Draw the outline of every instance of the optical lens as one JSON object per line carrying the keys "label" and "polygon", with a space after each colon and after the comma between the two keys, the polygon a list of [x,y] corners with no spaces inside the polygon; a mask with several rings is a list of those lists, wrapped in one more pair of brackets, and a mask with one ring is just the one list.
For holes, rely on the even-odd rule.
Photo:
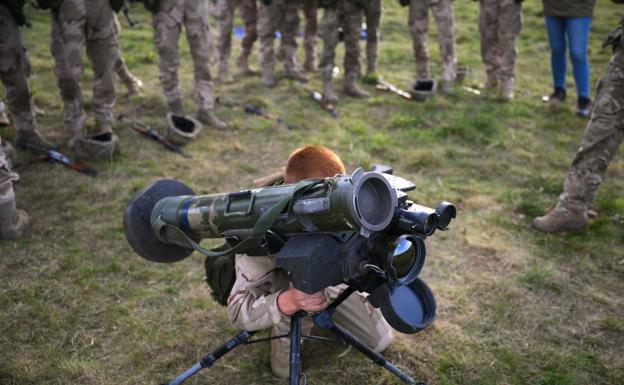
{"label": "optical lens", "polygon": [[413,243],[407,238],[400,238],[400,239],[394,251],[393,255],[392,266],[396,273],[397,278],[402,279],[411,272],[415,263],[416,257],[416,251]]}

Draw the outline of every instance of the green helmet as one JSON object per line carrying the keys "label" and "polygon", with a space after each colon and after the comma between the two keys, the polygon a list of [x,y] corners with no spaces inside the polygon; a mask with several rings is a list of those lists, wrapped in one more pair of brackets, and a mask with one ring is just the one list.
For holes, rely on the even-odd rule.
{"label": "green helmet", "polygon": [[181,146],[187,144],[197,137],[202,128],[201,123],[193,117],[187,116],[176,115],[172,113],[168,113],[167,116],[168,127],[166,135],[166,139],[175,144]]}
{"label": "green helmet", "polygon": [[119,139],[113,132],[105,132],[92,135],[84,136],[76,139],[74,146],[75,148],[76,157],[81,160],[94,161],[111,160],[115,152],[118,152],[119,148]]}

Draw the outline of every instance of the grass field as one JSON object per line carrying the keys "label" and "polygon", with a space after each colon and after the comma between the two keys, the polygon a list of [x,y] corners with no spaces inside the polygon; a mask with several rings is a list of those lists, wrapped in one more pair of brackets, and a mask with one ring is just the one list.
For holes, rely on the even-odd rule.
{"label": "grass field", "polygon": [[[451,95],[435,97],[423,103],[409,102],[366,86],[373,96],[365,100],[342,99],[339,104],[339,120],[322,111],[294,82],[283,80],[268,93],[257,78],[243,78],[231,85],[216,85],[218,95],[232,99],[259,102],[297,127],[290,131],[232,108],[218,107],[216,112],[235,126],[224,133],[208,129],[185,150],[193,156],[192,161],[169,152],[120,125],[117,129],[123,151],[114,161],[96,164],[100,175],[93,179],[46,162],[29,163],[25,153],[17,170],[22,178],[16,189],[18,205],[31,213],[35,221],[28,236],[18,241],[0,243],[0,384],[155,384],[174,377],[237,331],[229,325],[224,308],[212,301],[203,279],[203,259],[197,254],[174,265],[159,265],[143,260],[130,249],[122,232],[122,212],[131,195],[155,178],[181,179],[198,193],[224,192],[249,187],[253,180],[279,167],[295,147],[313,142],[334,148],[351,169],[382,163],[393,165],[397,173],[414,181],[419,188],[410,197],[427,206],[446,199],[457,204],[460,213],[451,230],[428,239],[428,261],[422,274],[438,298],[437,319],[431,327],[417,335],[398,335],[386,355],[416,377],[435,384],[624,384],[624,163],[620,153],[611,164],[595,205],[599,215],[582,234],[544,235],[530,227],[531,218],[546,211],[555,201],[587,121],[574,116],[574,82],[569,78],[570,101],[556,111],[540,103],[540,96],[551,91],[549,54],[540,2],[530,1],[524,5],[524,26],[519,42],[517,99],[508,105],[486,100],[457,88]],[[148,13],[136,4],[133,16],[141,22],[134,30],[125,26],[120,40],[129,68],[147,83],[142,96],[127,97],[121,84],[115,112],[133,115],[163,130],[165,103],[159,86]],[[34,70],[30,80],[37,106],[47,112],[38,118],[41,131],[58,143],[66,143],[70,133],[62,125],[62,104],[56,87],[49,49],[49,15],[28,8],[34,27],[22,30]],[[313,342],[304,346],[304,370],[310,384],[392,384],[398,381],[355,351],[339,345],[321,346]],[[384,6],[379,73],[387,80],[407,89],[415,73],[405,10],[389,0]],[[189,384],[284,384],[270,375],[268,343],[238,349],[192,379]],[[484,82],[477,27],[477,3],[459,0],[456,5],[458,59],[473,70],[465,83],[473,86]],[[593,85],[610,59],[610,50],[600,48],[603,39],[624,14],[624,8],[605,0],[598,2],[589,45]],[[187,45],[183,42],[181,77],[188,111],[194,111],[192,69]],[[430,43],[434,73],[441,73],[434,26]],[[90,98],[92,71],[87,67],[83,81],[86,100]],[[0,129],[3,138],[12,138],[12,128]],[[310,83],[321,88],[317,74]],[[236,39],[234,58],[240,50]]]}

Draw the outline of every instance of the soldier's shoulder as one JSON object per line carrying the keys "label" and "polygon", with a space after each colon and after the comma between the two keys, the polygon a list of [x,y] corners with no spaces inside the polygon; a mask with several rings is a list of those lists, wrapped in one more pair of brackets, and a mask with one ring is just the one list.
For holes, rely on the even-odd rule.
{"label": "soldier's shoulder", "polygon": [[237,270],[249,281],[253,281],[265,276],[277,268],[274,256],[257,256],[251,257],[244,254],[237,254],[235,260]]}

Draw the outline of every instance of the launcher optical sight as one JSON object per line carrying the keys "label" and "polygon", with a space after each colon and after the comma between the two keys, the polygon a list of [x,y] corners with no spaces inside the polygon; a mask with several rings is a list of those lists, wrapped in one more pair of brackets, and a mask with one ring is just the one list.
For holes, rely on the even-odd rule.
{"label": "launcher optical sight", "polygon": [[[159,180],[147,186],[135,195],[124,211],[124,231],[129,243],[139,255],[153,262],[170,263],[185,259],[196,249],[209,258],[228,253],[246,253],[249,257],[275,255],[277,265],[288,272],[294,287],[309,294],[343,282],[370,294],[369,301],[380,309],[391,326],[404,333],[414,333],[428,326],[434,319],[436,306],[432,291],[418,276],[424,264],[426,252],[424,240],[438,229],[445,230],[456,215],[456,208],[446,201],[434,209],[415,204],[408,200],[407,192],[415,189],[415,185],[407,180],[393,175],[390,168],[377,168],[381,171],[365,172],[359,168],[351,176],[339,175],[331,178],[306,180],[293,184],[265,187],[221,194],[195,195],[188,186],[173,180]],[[205,238],[224,238],[230,248],[226,251],[207,250],[198,244]]]}

